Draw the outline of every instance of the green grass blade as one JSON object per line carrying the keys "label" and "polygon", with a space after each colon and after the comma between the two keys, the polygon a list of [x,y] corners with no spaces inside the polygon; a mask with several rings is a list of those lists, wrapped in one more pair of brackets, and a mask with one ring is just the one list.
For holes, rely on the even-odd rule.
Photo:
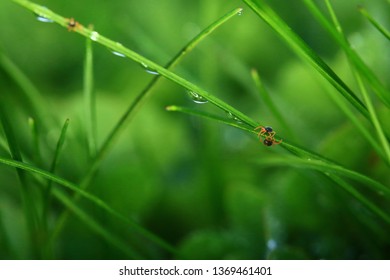
{"label": "green grass blade", "polygon": [[389,40],[390,40],[390,32],[383,26],[374,19],[368,12],[364,7],[360,6],[359,5],[359,10],[362,15],[366,17],[373,26]]}
{"label": "green grass blade", "polygon": [[38,128],[34,119],[30,117],[28,120],[28,122],[33,140],[33,156],[34,162],[35,162],[39,165],[43,164],[42,163],[42,160],[40,146],[40,133]]}
{"label": "green grass blade", "polygon": [[21,89],[23,94],[23,102],[31,109],[34,119],[41,125],[45,127],[50,127],[48,120],[46,116],[46,109],[45,102],[37,88],[33,84],[25,74],[19,69],[15,63],[4,54],[0,52],[0,65],[5,71],[15,82]]}
{"label": "green grass blade", "polygon": [[92,42],[88,37],[86,40],[86,48],[84,66],[84,97],[85,101],[84,103],[85,107],[86,121],[86,126],[88,146],[89,154],[91,158],[95,157],[97,149],[97,137],[96,132],[97,128],[96,117],[96,100],[93,88],[93,57]]}
{"label": "green grass blade", "polygon": [[329,174],[329,173],[343,176],[352,179],[365,185],[371,189],[371,190],[383,195],[390,197],[390,189],[389,187],[366,176],[355,171],[351,170],[339,165],[333,164],[329,162],[321,160],[315,159],[302,159],[294,157],[289,156],[285,156],[281,157],[275,156],[276,157],[257,160],[256,162],[261,165],[286,166],[292,166],[301,168],[305,168],[314,169],[320,171],[325,174]]}
{"label": "green grass blade", "polygon": [[367,186],[379,194],[390,197],[390,189],[382,184],[366,176],[359,173],[340,166],[329,164],[329,163],[317,160],[308,160],[283,156],[285,157],[276,157],[256,160],[256,163],[262,166],[282,166],[316,170],[321,172],[330,178],[374,213],[388,223],[390,223],[390,215],[381,210],[380,208],[370,201],[355,188],[339,176],[343,176],[354,180]]}
{"label": "green grass blade", "polygon": [[368,118],[368,114],[367,109],[354,93],[339,77],[305,42],[295,33],[291,29],[265,2],[264,0],[260,0],[255,2],[251,0],[243,0],[254,12],[276,31],[276,33],[286,41],[287,45],[303,59],[311,65],[331,84],[337,89],[339,93],[343,95],[362,115]]}
{"label": "green grass blade", "polygon": [[390,148],[382,127],[377,116],[376,111],[370,98],[362,79],[360,72],[356,71],[355,68],[354,58],[351,54],[352,50],[349,44],[346,39],[332,6],[329,0],[325,0],[325,2],[331,15],[333,21],[336,29],[344,39],[347,45],[351,51],[346,51],[346,55],[347,55],[350,66],[359,87],[365,103],[368,109],[370,119],[377,133],[379,140],[382,145],[385,157],[387,164],[390,164]]}
{"label": "green grass blade", "polygon": [[[64,142],[65,142],[66,136],[67,131],[69,123],[69,119],[66,119],[63,126],[58,140],[57,143],[54,155],[49,171],[50,173],[55,174]],[[44,202],[43,209],[43,216],[45,223],[45,229],[47,233],[48,225],[48,220],[50,205],[51,200],[52,184],[52,180],[48,180],[44,195],[45,198],[43,204]]]}
{"label": "green grass blade", "polygon": [[390,215],[386,213],[383,211],[373,203],[370,201],[363,195],[359,192],[351,185],[341,178],[337,176],[333,175],[329,175],[329,179],[330,178],[339,185],[346,191],[349,193],[369,209],[375,214],[384,220],[385,222],[390,223]]}
{"label": "green grass blade", "polygon": [[22,162],[1,157],[0,158],[0,163],[23,170],[34,173],[65,187],[71,190],[90,201],[100,208],[106,211],[107,213],[121,221],[128,224],[134,230],[163,248],[170,252],[175,252],[175,249],[171,245],[166,242],[143,227],[116,211],[102,200],[99,198],[81,189],[80,186],[74,184],[51,173],[46,171]]}
{"label": "green grass blade", "polygon": [[252,128],[238,122],[227,119],[216,115],[201,111],[189,108],[178,106],[172,105],[166,107],[166,110],[172,112],[179,112],[188,114],[204,118],[211,120],[241,129],[241,130],[256,134],[257,134]]}
{"label": "green grass blade", "polygon": [[293,136],[294,134],[290,127],[272,100],[269,93],[262,82],[257,70],[256,69],[252,69],[251,74],[253,80],[259,93],[267,108],[272,112],[273,116],[277,119],[289,136]]}
{"label": "green grass blade", "polygon": [[[114,246],[122,252],[129,258],[134,259],[144,259],[144,257],[134,250],[120,238],[111,232],[110,232],[102,225],[94,220],[94,218],[79,207],[78,207],[76,203],[62,192],[57,190],[53,190],[53,193],[56,197],[58,199],[78,218],[86,225],[92,230],[106,240],[110,244]],[[53,234],[52,239],[57,235]],[[53,243],[54,239],[49,242]]]}
{"label": "green grass blade", "polygon": [[[28,185],[28,180],[24,171],[19,169],[16,169],[18,177],[20,181],[21,187],[21,197],[30,239],[30,242],[33,249],[34,257],[38,257],[39,253],[38,232],[39,222],[37,210],[32,193]],[[0,99],[0,123],[2,124],[3,130],[7,139],[8,145],[10,152],[12,158],[17,161],[22,162],[22,157],[21,152],[12,127],[8,117],[7,112],[4,101]]]}
{"label": "green grass blade", "polygon": [[352,50],[347,42],[343,36],[341,36],[337,29],[334,26],[323,14],[313,2],[312,0],[303,0],[304,4],[306,5],[309,10],[317,20],[332,37],[338,44],[347,53],[351,56],[354,63],[359,72],[363,75],[365,79],[375,90],[376,94],[387,107],[390,107],[390,97],[386,88],[379,80],[376,76],[372,71],[357,54],[354,50]]}

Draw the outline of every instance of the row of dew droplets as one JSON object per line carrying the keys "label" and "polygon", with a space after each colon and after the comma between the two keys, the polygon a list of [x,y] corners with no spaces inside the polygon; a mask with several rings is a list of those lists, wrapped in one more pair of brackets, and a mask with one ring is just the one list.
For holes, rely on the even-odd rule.
{"label": "row of dew droplets", "polygon": [[37,10],[34,11],[34,14],[37,20],[41,22],[48,23],[53,23],[54,21],[48,18],[45,13],[42,12],[42,10],[46,10],[49,11],[47,7],[42,6],[41,9]]}

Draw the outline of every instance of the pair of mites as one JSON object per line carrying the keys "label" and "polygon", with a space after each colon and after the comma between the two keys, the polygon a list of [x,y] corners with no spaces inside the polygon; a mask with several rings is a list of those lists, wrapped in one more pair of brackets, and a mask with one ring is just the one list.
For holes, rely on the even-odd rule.
{"label": "pair of mites", "polygon": [[279,144],[283,141],[281,140],[277,141],[274,137],[276,133],[270,126],[259,126],[254,129],[255,130],[259,130],[258,135],[259,139],[261,138],[259,137],[265,136],[265,139],[263,140],[263,144],[267,146],[270,146]]}

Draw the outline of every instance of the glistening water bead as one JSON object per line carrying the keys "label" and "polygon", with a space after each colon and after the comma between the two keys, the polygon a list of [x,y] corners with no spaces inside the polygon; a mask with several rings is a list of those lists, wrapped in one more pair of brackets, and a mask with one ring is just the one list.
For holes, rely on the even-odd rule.
{"label": "glistening water bead", "polygon": [[141,61],[141,66],[144,68],[147,73],[155,75],[159,75],[159,73],[155,70],[151,68],[146,64],[142,62]]}
{"label": "glistening water bead", "polygon": [[47,7],[41,6],[42,9],[43,10],[40,9],[35,10],[34,15],[35,15],[37,20],[41,22],[48,23],[53,23],[54,21],[46,17],[46,15],[41,11],[44,10],[45,10],[49,11]]}
{"label": "glistening water bead", "polygon": [[94,41],[97,41],[99,37],[100,36],[98,32],[94,31],[93,31],[90,36],[90,39]]}
{"label": "glistening water bead", "polygon": [[199,104],[203,104],[208,102],[209,101],[197,93],[193,91],[188,91],[188,93],[190,97],[194,102]]}

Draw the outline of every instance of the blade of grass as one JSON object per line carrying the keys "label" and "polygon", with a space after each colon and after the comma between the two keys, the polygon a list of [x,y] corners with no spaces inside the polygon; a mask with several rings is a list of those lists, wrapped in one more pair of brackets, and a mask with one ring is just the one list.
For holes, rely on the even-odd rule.
{"label": "blade of grass", "polygon": [[[143,259],[145,258],[133,249],[125,242],[121,238],[117,236],[113,233],[109,231],[102,225],[94,220],[93,217],[77,206],[77,204],[73,202],[73,200],[66,195],[59,191],[54,188],[53,193],[56,197],[58,199],[78,218],[86,225],[92,230],[99,235],[104,239],[110,244],[114,246],[125,254],[128,258],[135,259]],[[50,243],[53,244],[53,237],[57,235],[53,234]]]}
{"label": "blade of grass", "polygon": [[179,106],[171,105],[166,107],[166,110],[172,112],[180,112],[196,116],[205,118],[207,119],[216,121],[227,125],[232,126],[251,133],[258,134],[252,129],[254,128],[249,127],[244,124],[241,124],[235,121],[230,120],[216,115],[201,111],[190,108],[183,107]]}
{"label": "blade of grass", "polygon": [[[66,136],[67,130],[69,123],[69,119],[66,119],[63,126],[57,143],[52,162],[51,166],[49,170],[50,173],[55,174],[59,159]],[[52,190],[52,181],[48,180],[46,187],[44,191],[43,212],[42,210],[43,215],[44,227],[46,236],[48,233],[48,229],[49,211],[51,202]],[[48,254],[53,251],[51,249],[52,242],[49,240],[46,245],[45,253]],[[51,255],[46,255],[47,258]]]}
{"label": "blade of grass", "polygon": [[354,58],[351,54],[352,50],[344,34],[341,26],[338,20],[333,8],[329,0],[325,0],[325,2],[330,14],[336,29],[340,34],[351,51],[345,51],[350,65],[351,70],[353,73],[359,87],[365,103],[368,109],[370,119],[377,133],[377,135],[382,146],[386,159],[387,164],[390,165],[390,148],[382,127],[377,116],[375,109],[364,84],[361,76],[360,72],[356,71],[355,67],[356,63],[354,63]]}
{"label": "blade of grass", "polygon": [[260,95],[266,106],[271,112],[276,119],[277,119],[289,136],[293,136],[294,134],[290,127],[287,123],[282,115],[270,97],[269,93],[266,89],[262,81],[261,80],[257,70],[256,69],[252,69],[251,74],[253,80]]}
{"label": "blade of grass", "polygon": [[30,117],[28,120],[28,122],[33,140],[33,147],[34,153],[33,151],[34,157],[33,156],[34,162],[35,162],[39,165],[40,165],[42,164],[42,160],[40,146],[40,133],[38,128],[34,119]]}
{"label": "blade of grass", "polygon": [[390,32],[375,20],[368,12],[364,7],[360,6],[358,8],[361,14],[366,17],[377,30],[381,33],[389,40],[390,40]]}
{"label": "blade of grass", "polygon": [[175,249],[169,244],[151,232],[146,229],[135,222],[129,219],[115,210],[99,198],[81,189],[80,186],[74,184],[66,180],[51,173],[28,164],[18,161],[4,158],[0,156],[0,163],[22,170],[37,174],[62,186],[68,189],[77,193],[108,213],[108,214],[129,225],[134,231],[139,233],[146,238],[147,238],[166,250],[174,253]]}
{"label": "blade of grass", "polygon": [[291,29],[265,2],[264,0],[260,0],[255,2],[251,0],[243,0],[254,12],[276,31],[276,33],[284,39],[289,47],[293,49],[294,52],[311,65],[331,84],[337,89],[339,93],[343,95],[346,99],[349,102],[364,116],[368,119],[368,114],[367,109],[354,93],[339,77],[305,42],[295,33]]}
{"label": "blade of grass", "polygon": [[303,0],[304,3],[309,10],[317,20],[332,37],[339,45],[339,46],[343,48],[345,52],[349,53],[356,67],[363,76],[368,83],[373,87],[374,91],[384,104],[388,107],[390,107],[390,97],[386,88],[379,80],[376,76],[372,71],[357,54],[354,50],[350,48],[345,39],[340,34],[334,26],[323,14],[314,3],[312,0]]}
{"label": "blade of grass", "polygon": [[[40,242],[38,238],[39,234],[38,235],[39,222],[36,205],[34,203],[34,199],[30,189],[29,190],[27,175],[23,170],[16,169],[17,174],[20,181],[21,189],[21,197],[30,240],[30,244],[33,249],[34,258],[39,256],[39,252]],[[17,161],[22,162],[22,157],[21,152],[12,127],[7,114],[8,113],[4,106],[5,106],[5,101],[0,99],[0,123],[2,124],[3,130],[7,139],[9,150],[12,158]]]}
{"label": "blade of grass", "polygon": [[25,74],[17,67],[15,63],[4,54],[0,52],[0,65],[5,71],[15,82],[21,89],[24,96],[24,103],[31,109],[33,117],[39,124],[44,126],[44,128],[50,127],[49,119],[46,116],[46,109],[45,102],[37,88],[33,84]]}
{"label": "blade of grass", "polygon": [[381,210],[353,187],[344,181],[339,175],[352,179],[363,184],[380,195],[385,195],[386,197],[390,197],[390,188],[366,176],[338,165],[334,165],[327,162],[312,159],[310,160],[301,159],[289,156],[277,156],[270,158],[265,158],[254,161],[261,166],[283,166],[310,169],[322,172],[333,180],[355,197],[360,202],[368,207],[371,211],[379,216],[387,222],[390,223],[390,215]]}
{"label": "blade of grass", "polygon": [[86,119],[86,126],[88,146],[89,154],[91,158],[95,157],[97,150],[96,129],[97,131],[96,114],[96,100],[93,88],[93,59],[92,42],[89,37],[86,40],[86,48],[84,66],[84,97],[85,101],[84,103],[85,107]]}

